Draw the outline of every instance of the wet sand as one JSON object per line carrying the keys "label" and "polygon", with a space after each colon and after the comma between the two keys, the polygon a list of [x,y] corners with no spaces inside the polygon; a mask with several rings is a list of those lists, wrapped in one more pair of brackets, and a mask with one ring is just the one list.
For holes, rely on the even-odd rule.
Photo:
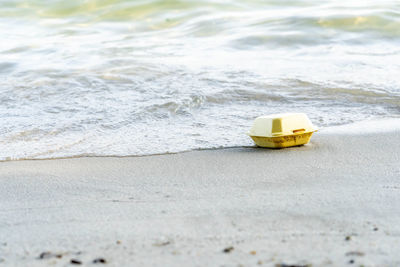
{"label": "wet sand", "polygon": [[349,134],[344,131],[337,137],[330,131],[316,133],[309,145],[279,150],[252,148],[237,148],[201,151],[156,156],[115,158],[86,158],[0,162],[0,265],[11,266],[68,266],[72,264],[122,266],[274,266],[281,264],[304,266],[400,266],[399,242],[400,238],[400,130],[390,132],[370,133],[362,135]]}

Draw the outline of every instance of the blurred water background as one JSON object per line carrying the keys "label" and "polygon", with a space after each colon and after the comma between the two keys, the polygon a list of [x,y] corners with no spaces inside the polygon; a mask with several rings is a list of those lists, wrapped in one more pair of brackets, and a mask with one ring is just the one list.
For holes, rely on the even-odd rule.
{"label": "blurred water background", "polygon": [[340,1],[290,0],[78,0],[0,0],[0,160],[36,158],[70,157],[88,155],[141,155],[175,152],[196,149],[252,145],[251,141],[245,134],[255,117],[265,114],[283,112],[306,112],[315,124],[321,127],[350,123],[362,120],[400,117],[400,1],[379,1],[357,0]]}

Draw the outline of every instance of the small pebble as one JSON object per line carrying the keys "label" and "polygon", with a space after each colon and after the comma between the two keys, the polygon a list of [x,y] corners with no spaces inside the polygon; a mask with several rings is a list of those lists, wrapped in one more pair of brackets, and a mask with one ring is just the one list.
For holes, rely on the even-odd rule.
{"label": "small pebble", "polygon": [[350,241],[351,240],[351,236],[346,236],[345,239],[346,241]]}
{"label": "small pebble", "polygon": [[52,253],[48,252],[43,252],[39,255],[39,259],[47,259],[52,257]]}
{"label": "small pebble", "polygon": [[100,263],[104,264],[108,262],[103,258],[98,258],[96,259],[95,260],[94,258],[93,263],[98,264],[96,263]]}
{"label": "small pebble", "polygon": [[50,252],[42,252],[39,256],[38,258],[41,259],[47,259],[55,257],[60,259],[60,257],[61,259],[63,255],[61,254],[54,254]]}
{"label": "small pebble", "polygon": [[225,253],[229,253],[235,248],[231,246],[226,248],[222,251]]}
{"label": "small pebble", "polygon": [[349,252],[348,252],[344,255],[349,256],[364,256],[364,253],[359,251],[351,251]]}
{"label": "small pebble", "polygon": [[349,261],[349,264],[353,264],[354,262],[353,258],[352,260]]}
{"label": "small pebble", "polygon": [[79,260],[75,259],[71,259],[70,262],[72,264],[74,264],[79,265],[83,263]]}
{"label": "small pebble", "polygon": [[375,227],[374,226],[373,231],[378,231],[378,229],[379,228]]}
{"label": "small pebble", "polygon": [[166,242],[161,242],[153,244],[155,246],[161,247],[162,246],[166,246],[172,243],[169,241],[164,241]]}
{"label": "small pebble", "polygon": [[250,251],[251,256],[252,255],[256,255],[256,251],[252,250],[254,251]]}

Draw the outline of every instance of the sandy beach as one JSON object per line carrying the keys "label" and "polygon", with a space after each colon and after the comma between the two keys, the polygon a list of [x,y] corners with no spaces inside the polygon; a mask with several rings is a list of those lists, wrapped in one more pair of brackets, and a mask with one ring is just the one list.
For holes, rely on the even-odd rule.
{"label": "sandy beach", "polygon": [[330,131],[322,131],[313,136],[311,143],[305,146],[278,150],[249,147],[198,151],[165,155],[121,158],[105,157],[0,162],[0,266],[68,266],[72,264],[119,266],[380,266],[400,266],[400,212],[400,142],[400,130],[352,135],[344,131],[337,135]]}
{"label": "sandy beach", "polygon": [[[335,1],[173,0],[72,0],[66,1],[2,0],[0,8],[0,67],[0,267],[72,266],[239,267],[265,266],[278,267],[400,267],[400,1]],[[261,146],[286,146],[304,144],[318,127],[309,144],[282,149],[257,148],[252,140]]]}

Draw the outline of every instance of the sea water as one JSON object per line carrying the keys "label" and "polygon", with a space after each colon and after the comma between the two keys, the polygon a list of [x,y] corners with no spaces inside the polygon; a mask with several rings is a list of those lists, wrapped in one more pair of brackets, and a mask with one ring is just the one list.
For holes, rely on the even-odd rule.
{"label": "sea water", "polygon": [[252,141],[245,134],[255,117],[266,114],[285,112],[305,112],[318,127],[327,127],[371,119],[400,118],[400,1],[376,1],[358,0],[338,1],[290,0],[163,0],[0,0],[0,160],[39,158],[70,157],[89,155],[106,156],[146,155],[200,149],[251,145]]}

